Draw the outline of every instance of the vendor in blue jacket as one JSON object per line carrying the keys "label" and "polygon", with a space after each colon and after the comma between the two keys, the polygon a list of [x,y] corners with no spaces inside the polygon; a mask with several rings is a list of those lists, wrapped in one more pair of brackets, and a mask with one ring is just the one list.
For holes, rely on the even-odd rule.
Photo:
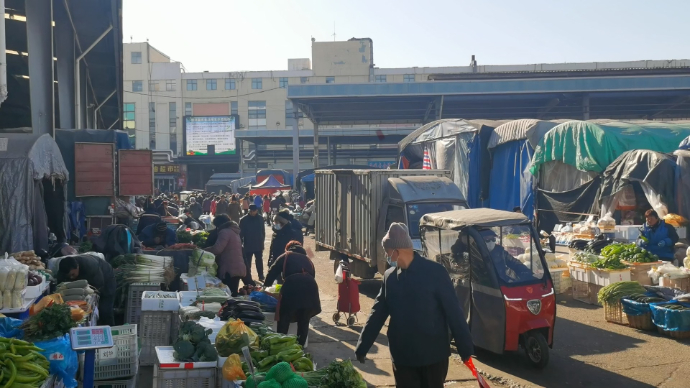
{"label": "vendor in blue jacket", "polygon": [[177,243],[177,239],[175,231],[167,227],[165,222],[162,221],[155,224],[150,225],[143,229],[143,231],[137,236],[144,246],[151,248],[160,247],[168,247]]}
{"label": "vendor in blue jacket", "polygon": [[662,261],[674,261],[674,245],[679,239],[677,232],[673,226],[665,223],[665,221],[660,219],[657,212],[651,209],[645,212],[645,217],[646,221],[641,230],[641,237],[637,241],[637,245],[646,249],[653,254],[657,255]]}
{"label": "vendor in blue jacket", "polygon": [[448,273],[442,265],[418,255],[414,250],[407,226],[401,223],[393,223],[382,242],[390,268],[385,272],[382,286],[368,319],[361,333],[355,351],[356,359],[363,362],[389,315],[388,338],[396,387],[418,387],[443,388],[448,370],[451,351],[450,345],[451,335],[455,342],[459,353],[463,361],[467,361],[473,354],[473,344],[470,332]]}

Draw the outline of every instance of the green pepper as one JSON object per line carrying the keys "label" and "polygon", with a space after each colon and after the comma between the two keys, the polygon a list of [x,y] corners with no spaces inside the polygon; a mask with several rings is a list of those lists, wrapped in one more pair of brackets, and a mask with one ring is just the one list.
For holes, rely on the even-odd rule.
{"label": "green pepper", "polygon": [[291,362],[303,356],[303,352],[300,350],[292,349],[288,349],[277,354],[276,357],[281,360],[287,362]]}
{"label": "green pepper", "polygon": [[21,363],[16,366],[20,369],[34,372],[46,377],[48,376],[48,372],[43,368],[37,365],[35,365],[31,363]]}
{"label": "green pepper", "polygon": [[311,360],[305,357],[301,357],[294,361],[293,360],[293,365],[297,371],[302,372],[314,371],[313,370],[313,364]]}
{"label": "green pepper", "polygon": [[251,358],[254,360],[259,361],[269,356],[268,352],[266,351],[252,351],[251,353],[250,351]]}
{"label": "green pepper", "polygon": [[8,388],[13,387],[13,384],[17,374],[17,369],[14,363],[10,360],[6,360],[5,363],[10,369],[10,376],[7,383],[5,384],[4,388]]}
{"label": "green pepper", "polygon": [[275,356],[269,356],[260,361],[258,365],[260,369],[268,365],[271,365],[275,360]]}

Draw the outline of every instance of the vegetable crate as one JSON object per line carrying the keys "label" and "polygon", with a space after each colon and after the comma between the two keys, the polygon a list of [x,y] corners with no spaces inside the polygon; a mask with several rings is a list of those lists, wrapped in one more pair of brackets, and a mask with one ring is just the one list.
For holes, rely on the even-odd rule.
{"label": "vegetable crate", "polygon": [[594,284],[601,286],[607,286],[614,283],[626,281],[631,281],[631,272],[629,268],[617,270],[603,269],[593,269],[592,272],[594,276]]}
{"label": "vegetable crate", "polygon": [[572,281],[573,299],[589,304],[595,305],[599,305],[597,295],[602,286],[573,279]]}
{"label": "vegetable crate", "polygon": [[160,284],[154,283],[134,283],[129,285],[129,289],[125,317],[125,322],[131,324],[139,324],[141,309],[142,295],[144,291],[158,291],[161,289]]}
{"label": "vegetable crate", "polygon": [[172,343],[171,330],[174,321],[176,325],[178,320],[173,320],[175,313],[167,311],[143,311],[141,314],[141,323],[139,326],[140,331],[139,335],[141,342],[141,350],[139,358],[139,363],[143,366],[150,366],[155,364],[157,359],[155,347],[160,346],[168,346]]}
{"label": "vegetable crate", "polygon": [[217,362],[198,362],[194,363],[182,362],[174,360],[172,347],[158,347],[156,350],[156,362],[153,373],[153,388],[176,388],[180,387],[191,388],[217,388],[218,379],[222,379],[219,375],[220,371],[217,367]]}
{"label": "vegetable crate", "polygon": [[652,267],[658,266],[662,264],[662,262],[645,263],[641,263],[629,262],[621,260],[621,262],[629,266],[630,266],[631,278],[632,281],[637,281],[641,285],[652,285],[652,279],[649,277],[648,272]]}
{"label": "vegetable crate", "polygon": [[[96,388],[135,388],[136,384],[137,376],[127,380],[103,381],[94,381],[93,387]],[[84,387],[80,381],[79,388]]]}
{"label": "vegetable crate", "polygon": [[179,302],[177,292],[153,291],[145,291],[142,293],[141,308],[142,311],[171,311],[175,312],[179,310]]}
{"label": "vegetable crate", "polygon": [[553,285],[555,294],[562,294],[566,292],[572,286],[572,282],[567,269],[550,269],[551,276],[553,281]]}
{"label": "vegetable crate", "polygon": [[137,374],[139,362],[138,353],[137,325],[126,325],[124,326],[115,326],[111,327],[114,345],[112,348],[102,349],[98,349],[96,355],[94,380],[114,380],[138,375]]}
{"label": "vegetable crate", "polygon": [[627,319],[625,319],[622,308],[622,304],[619,301],[615,303],[604,303],[604,309],[605,317],[606,321],[618,324],[625,325],[627,324]]}

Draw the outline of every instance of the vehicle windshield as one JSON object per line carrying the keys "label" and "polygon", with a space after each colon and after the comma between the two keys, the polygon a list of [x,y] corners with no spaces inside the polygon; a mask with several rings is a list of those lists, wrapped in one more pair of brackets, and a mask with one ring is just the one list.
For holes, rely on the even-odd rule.
{"label": "vehicle windshield", "polygon": [[499,277],[504,283],[519,283],[542,279],[544,275],[544,264],[534,241],[531,227],[527,225],[517,225],[513,226],[495,227],[480,232],[490,253],[492,261]]}
{"label": "vehicle windshield", "polygon": [[420,238],[419,224],[422,217],[426,214],[443,212],[458,209],[458,210],[466,208],[462,205],[449,203],[416,203],[407,205],[407,214],[408,226],[411,238],[416,239]]}

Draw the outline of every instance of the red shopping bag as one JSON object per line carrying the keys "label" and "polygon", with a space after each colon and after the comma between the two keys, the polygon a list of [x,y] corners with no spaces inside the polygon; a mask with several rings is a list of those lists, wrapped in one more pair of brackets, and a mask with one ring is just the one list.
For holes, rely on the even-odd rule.
{"label": "red shopping bag", "polygon": [[469,358],[464,364],[469,368],[475,378],[477,378],[478,383],[480,388],[490,388],[490,386],[483,377],[483,376],[479,374],[476,368],[473,363],[472,358]]}

